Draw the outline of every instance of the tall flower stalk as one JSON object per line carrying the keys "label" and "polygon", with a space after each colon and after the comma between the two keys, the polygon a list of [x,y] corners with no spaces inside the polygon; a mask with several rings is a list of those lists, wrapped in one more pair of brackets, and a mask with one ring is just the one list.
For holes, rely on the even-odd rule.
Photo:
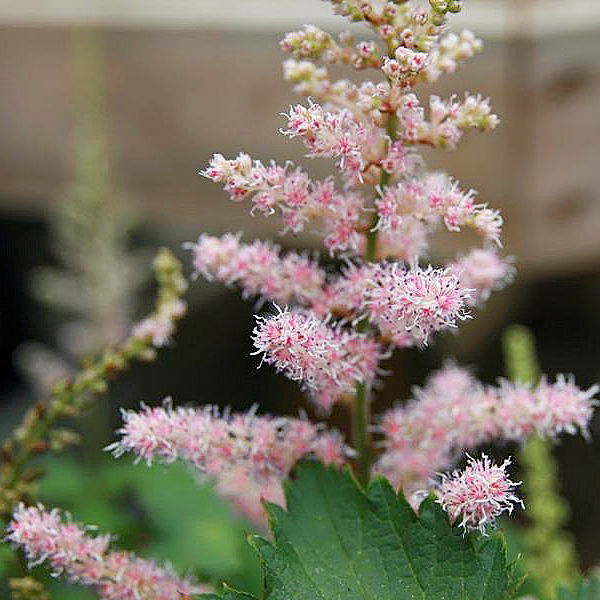
{"label": "tall flower stalk", "polygon": [[[580,391],[571,378],[559,377],[554,384],[543,380],[537,387],[503,381],[497,386],[483,386],[468,371],[450,364],[429,379],[410,401],[375,418],[371,416],[372,390],[383,383],[381,362],[392,353],[410,347],[426,348],[442,332],[455,329],[515,274],[511,257],[501,256],[502,216],[448,174],[426,171],[420,147],[454,150],[467,130],[489,131],[500,124],[487,99],[474,93],[443,99],[432,94],[423,104],[416,91],[455,69],[482,48],[481,40],[468,30],[456,34],[449,30],[449,17],[460,10],[460,3],[448,0],[367,2],[332,0],[335,13],[369,27],[373,39],[358,41],[349,30],[337,38],[313,25],[284,36],[280,48],[291,56],[284,63],[284,77],[306,101],[290,106],[280,133],[305,145],[308,157],[333,161],[333,175],[319,182],[292,162],[264,162],[243,153],[232,159],[216,153],[201,174],[222,186],[232,201],[250,203],[252,214],[280,218],[284,234],[310,229],[321,234],[325,251],[342,265],[338,271],[323,267],[316,256],[293,251],[283,254],[277,245],[260,241],[242,242],[242,234],[226,234],[220,238],[204,234],[184,247],[191,251],[194,274],[240,288],[244,297],[257,298],[266,310],[258,316],[252,338],[259,358],[302,386],[323,418],[339,403],[350,407],[356,475],[365,486],[374,472],[382,473],[409,494],[427,488],[437,472],[451,467],[465,450],[496,439],[525,440],[533,434],[554,437],[563,432],[587,432],[596,390]],[[469,228],[478,235],[482,246],[464,250],[441,265],[428,265],[427,258],[433,234],[442,228],[457,234]],[[347,79],[332,80],[328,65],[375,73],[374,79],[357,84]]]}

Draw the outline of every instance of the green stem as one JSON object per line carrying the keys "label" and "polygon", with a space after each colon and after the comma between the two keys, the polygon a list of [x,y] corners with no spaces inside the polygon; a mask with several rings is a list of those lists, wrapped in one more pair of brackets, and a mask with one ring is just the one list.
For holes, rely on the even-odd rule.
{"label": "green stem", "polygon": [[354,447],[358,454],[357,469],[357,477],[360,483],[366,487],[369,481],[370,477],[371,456],[370,449],[371,442],[369,428],[370,413],[369,406],[369,390],[366,382],[361,382],[356,386],[356,391],[354,409],[352,413],[353,419],[352,425],[353,431]]}
{"label": "green stem", "polygon": [[[361,484],[367,485],[370,478],[371,456],[371,437],[369,429],[370,415],[370,390],[368,384],[363,381],[357,384],[354,405],[351,413],[353,441],[354,447],[358,454],[357,461],[357,476]],[[377,255],[377,226],[379,218],[375,211],[367,236],[364,257],[365,262],[375,262]],[[396,137],[396,132],[398,124],[396,113],[392,113],[387,117],[386,130],[392,142]],[[390,174],[382,170],[380,178],[380,186],[382,190],[390,183]],[[356,330],[360,332],[365,331],[369,325],[368,318],[364,317],[356,326]]]}

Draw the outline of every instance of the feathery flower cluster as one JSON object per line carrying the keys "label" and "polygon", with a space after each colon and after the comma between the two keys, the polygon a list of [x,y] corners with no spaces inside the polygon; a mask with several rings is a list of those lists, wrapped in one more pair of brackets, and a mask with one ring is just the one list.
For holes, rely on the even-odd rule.
{"label": "feathery flower cluster", "polygon": [[124,425],[118,432],[123,437],[106,448],[117,457],[127,452],[133,452],[138,458],[150,464],[155,460],[168,464],[180,459],[190,463],[197,469],[208,476],[216,477],[234,465],[242,465],[250,477],[260,481],[274,474],[281,478],[287,474],[298,460],[309,453],[331,463],[342,464],[346,450],[337,432],[325,432],[307,420],[282,417],[257,416],[252,409],[249,413],[230,414],[226,411],[222,415],[214,405],[197,408],[173,407],[168,398],[162,406],[152,408],[143,405],[141,412],[122,410]]}
{"label": "feathery flower cluster", "polygon": [[[326,249],[344,261],[338,273],[325,272],[314,258],[298,253],[281,254],[279,246],[265,242],[241,243],[241,235],[202,236],[185,246],[192,251],[194,274],[241,287],[243,295],[292,306],[269,316],[259,316],[251,338],[262,360],[301,384],[324,414],[338,401],[354,401],[358,475],[365,484],[370,477],[369,400],[385,345],[397,348],[428,345],[435,333],[455,327],[470,316],[468,308],[484,300],[512,277],[512,264],[491,248],[501,247],[502,217],[485,203],[475,203],[475,190],[462,191],[456,181],[446,175],[427,172],[419,151],[422,146],[454,150],[467,129],[492,130],[499,122],[487,99],[473,93],[444,99],[432,94],[423,105],[415,91],[418,84],[437,80],[481,49],[481,42],[468,30],[456,36],[446,26],[448,14],[460,11],[461,0],[415,0],[331,0],[336,13],[370,26],[378,40],[356,40],[346,31],[338,39],[312,25],[286,35],[280,46],[293,57],[284,63],[284,75],[307,100],[290,107],[282,135],[302,140],[310,156],[334,159],[339,176],[313,182],[305,171],[287,162],[265,164],[242,152],[233,160],[216,153],[201,174],[222,185],[232,200],[251,199],[252,213],[281,214],[285,232],[298,233],[315,221]],[[544,379],[535,387],[501,381],[498,387],[484,386],[458,367],[447,367],[428,381],[409,402],[384,414],[379,425],[382,451],[373,467],[409,493],[426,486],[434,471],[449,467],[464,450],[495,439],[523,441],[533,433],[553,438],[562,433],[587,433],[598,387],[580,390],[572,379],[559,376],[554,384]],[[131,451],[140,460],[170,463],[180,458],[216,482],[216,490],[252,519],[262,522],[261,498],[284,504],[281,482],[304,455],[340,465],[353,455],[339,434],[301,419],[220,412],[215,407],[173,408],[168,400],[162,407],[124,411],[120,439],[108,447],[116,457]],[[72,522],[62,523],[58,511],[18,507],[6,538],[24,548],[31,565],[47,560],[57,574],[65,573],[70,580],[94,586],[106,600],[183,600],[200,589],[169,570],[126,553],[108,551],[109,536],[90,537],[84,528]],[[443,476],[437,490],[440,504],[465,531],[486,529],[500,513],[511,512],[518,500],[506,471],[509,460],[497,467],[484,454],[480,461],[470,458],[466,470]],[[133,328],[133,337],[156,346],[166,345],[186,306],[180,298],[185,283],[177,280],[162,297],[156,312]],[[471,227],[482,239],[482,247],[437,267],[420,267],[433,233],[442,226],[455,233]],[[356,84],[346,80],[332,81],[321,62],[376,70],[376,80]]]}
{"label": "feathery flower cluster", "polygon": [[194,276],[201,274],[208,280],[216,279],[230,285],[234,284],[240,286],[245,297],[257,296],[262,299],[284,304],[292,302],[305,305],[312,304],[321,294],[325,279],[325,272],[305,254],[290,252],[282,257],[278,245],[257,240],[250,244],[240,243],[240,235],[226,234],[220,238],[202,234],[196,243],[188,243],[183,246],[192,251],[193,257]]}
{"label": "feathery flower cluster", "polygon": [[[290,107],[282,133],[290,138],[300,137],[310,156],[334,159],[340,171],[341,190],[336,189],[332,178],[313,183],[302,169],[272,164],[268,167],[244,154],[231,161],[216,154],[203,175],[222,183],[233,200],[252,196],[254,212],[280,212],[287,231],[300,232],[310,221],[319,220],[325,247],[345,260],[338,273],[325,273],[312,261],[302,276],[292,275],[275,247],[263,245],[242,246],[234,235],[217,240],[203,236],[193,248],[195,271],[226,282],[239,284],[246,293],[291,306],[273,316],[259,317],[252,339],[263,360],[303,386],[322,409],[329,409],[334,402],[359,393],[357,383],[372,384],[385,347],[426,346],[437,332],[453,328],[471,316],[469,311],[511,280],[514,271],[511,260],[499,255],[503,222],[499,212],[476,200],[477,194],[444,174],[427,172],[418,148],[424,146],[454,150],[467,129],[492,130],[499,122],[487,99],[474,93],[443,99],[434,95],[422,103],[415,88],[454,70],[481,49],[483,43],[468,30],[454,34],[447,27],[448,14],[460,11],[460,0],[400,1],[331,0],[336,13],[369,26],[383,43],[357,41],[346,31],[337,39],[313,26],[286,35],[280,46],[293,57],[284,62],[284,75],[308,101]],[[448,367],[429,381],[406,406],[387,412],[382,419],[383,450],[375,469],[411,489],[425,485],[434,470],[451,466],[459,452],[496,438],[522,441],[533,432],[552,437],[564,432],[586,431],[594,403],[595,388],[581,392],[570,379],[560,377],[553,385],[544,380],[534,388],[502,382],[498,387],[484,387],[464,370]],[[418,265],[428,251],[430,238],[441,226],[454,233],[470,228],[481,237],[483,245],[437,267]],[[334,81],[323,63],[374,68],[379,78],[357,84],[345,79]]]}
{"label": "feathery flower cluster", "polygon": [[130,553],[109,550],[111,535],[92,536],[88,534],[89,529],[72,521],[62,522],[58,509],[48,511],[42,505],[26,507],[22,503],[14,512],[13,519],[9,525],[6,540],[24,549],[30,568],[46,561],[56,575],[64,575],[72,582],[94,587],[103,600],[184,600],[194,594],[209,591],[203,586],[199,586],[177,576],[169,566],[161,567],[151,561],[141,559]]}
{"label": "feathery flower cluster", "polygon": [[415,94],[411,93],[402,97],[398,113],[398,117],[401,127],[401,140],[407,144],[423,144],[443,149],[454,150],[466,129],[476,128],[482,131],[494,129],[500,122],[498,116],[492,113],[489,103],[489,99],[485,99],[478,95],[466,94],[462,101],[453,96],[446,100],[432,94],[429,99],[429,121],[425,117],[425,111]]}
{"label": "feathery flower cluster", "polygon": [[107,447],[117,458],[127,452],[133,452],[138,459],[150,464],[155,460],[168,464],[180,459],[192,464],[200,473],[215,479],[219,493],[231,500],[253,519],[260,514],[260,496],[279,502],[283,501],[280,484],[296,463],[304,456],[313,456],[328,464],[342,464],[351,453],[337,431],[328,431],[304,419],[281,417],[259,416],[252,411],[241,414],[220,413],[217,407],[207,406],[200,408],[173,407],[168,398],[162,406],[151,408],[143,405],[140,412],[122,410],[124,425],[118,432],[122,438]]}
{"label": "feathery flower cluster", "polygon": [[506,459],[500,467],[494,463],[483,453],[480,460],[468,456],[468,466],[462,471],[455,471],[451,474],[444,474],[437,490],[438,497],[437,501],[448,514],[451,521],[460,520],[459,526],[463,528],[464,532],[478,530],[481,534],[486,535],[486,527],[495,525],[496,518],[505,512],[511,515],[515,504],[520,504],[524,508],[523,502],[514,494],[514,489],[521,483],[511,481],[505,469],[510,465],[510,459]]}
{"label": "feathery flower cluster", "polygon": [[290,107],[287,117],[288,123],[288,129],[282,129],[282,133],[290,138],[301,137],[309,151],[308,157],[328,157],[337,159],[340,170],[350,175],[358,174],[363,171],[367,163],[367,158],[369,154],[377,155],[378,148],[370,148],[369,145],[381,143],[380,136],[366,124],[356,121],[350,111],[346,110],[325,111],[322,106],[309,100],[309,106],[298,105]]}
{"label": "feathery flower cluster", "polygon": [[296,58],[307,58],[311,60],[321,59],[328,63],[350,65],[357,69],[362,69],[368,67],[379,67],[381,63],[381,51],[378,45],[371,41],[362,41],[355,44],[353,36],[349,31],[342,32],[339,36],[339,44],[335,41],[331,35],[312,25],[306,25],[304,30],[286,34],[280,44],[282,50],[289,53]]}
{"label": "feathery flower cluster", "polygon": [[474,204],[474,190],[460,191],[457,182],[440,173],[433,173],[421,178],[406,179],[394,186],[388,186],[374,202],[379,218],[377,229],[394,232],[408,219],[418,220],[427,224],[431,232],[441,221],[449,231],[459,232],[463,226],[473,227],[486,241],[500,245],[500,237],[502,220],[498,212],[488,208],[486,204]]}
{"label": "feathery flower cluster", "polygon": [[597,384],[586,390],[581,390],[575,383],[573,378],[558,374],[555,384],[549,383],[544,376],[535,388],[519,383],[511,383],[502,379],[497,393],[497,403],[495,413],[499,435],[503,439],[520,441],[526,436],[536,432],[541,436],[554,438],[563,433],[574,434],[579,433],[588,438],[588,426],[592,416],[594,407],[598,404],[594,397],[600,389]]}
{"label": "feathery flower cluster", "polygon": [[373,338],[340,327],[332,328],[312,314],[281,309],[278,314],[265,317],[257,317],[257,325],[254,330],[252,338],[258,354],[263,355],[263,361],[271,365],[291,379],[302,383],[318,406],[325,410],[329,410],[333,404],[343,396],[352,396],[359,381],[371,382],[375,379],[380,353],[379,346]]}
{"label": "feathery flower cluster", "polygon": [[449,364],[430,378],[424,388],[415,390],[415,397],[406,404],[385,412],[379,425],[384,437],[382,444],[384,451],[379,457],[376,469],[394,482],[411,490],[426,486],[428,479],[437,471],[449,467],[463,450],[496,440],[508,440],[523,442],[534,433],[544,437],[555,438],[562,433],[586,435],[596,401],[594,397],[599,388],[595,385],[584,391],[577,387],[572,378],[559,376],[553,385],[544,379],[535,387],[503,381],[497,387],[481,385],[467,370]]}
{"label": "feathery flower cluster", "polygon": [[232,199],[240,200],[252,195],[253,209],[269,215],[275,213],[275,208],[279,209],[286,230],[296,233],[302,231],[309,220],[317,219],[321,220],[325,246],[332,252],[356,251],[360,243],[362,231],[361,218],[364,201],[359,193],[355,191],[337,192],[332,178],[321,182],[312,182],[305,172],[298,168],[288,173],[289,163],[284,168],[273,163],[268,167],[244,154],[240,154],[236,159],[228,160],[220,155],[215,154],[208,168],[202,174],[218,182],[225,182],[225,189]]}
{"label": "feathery flower cluster", "polygon": [[423,74],[423,78],[428,82],[436,81],[442,74],[451,73],[456,71],[460,63],[481,51],[483,45],[482,41],[478,38],[469,30],[464,30],[459,34],[450,32],[440,39],[439,44],[430,51],[428,64]]}
{"label": "feathery flower cluster", "polygon": [[501,257],[495,250],[487,249],[474,249],[448,267],[458,276],[462,287],[472,289],[471,295],[466,304],[473,305],[488,299],[492,291],[503,288],[514,277],[514,267],[512,263],[512,257]]}
{"label": "feathery flower cluster", "polygon": [[457,326],[458,321],[468,318],[466,303],[471,290],[461,288],[459,278],[448,269],[419,268],[405,269],[396,263],[377,266],[372,275],[372,286],[366,290],[366,298],[364,302],[374,323],[378,326],[384,336],[399,347],[427,344],[433,333],[449,328]]}

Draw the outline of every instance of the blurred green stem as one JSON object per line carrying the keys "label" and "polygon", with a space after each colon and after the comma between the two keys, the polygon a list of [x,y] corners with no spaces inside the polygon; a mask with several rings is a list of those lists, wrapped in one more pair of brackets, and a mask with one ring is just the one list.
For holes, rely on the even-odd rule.
{"label": "blurred green stem", "polygon": [[[533,574],[543,595],[543,600],[554,600],[558,585],[572,584],[578,572],[575,550],[569,535],[562,529],[568,518],[568,505],[559,494],[558,466],[552,452],[552,444],[547,440],[536,436],[531,438],[520,450],[519,461],[523,470],[523,492],[529,523],[525,537],[527,552],[525,558],[526,569]],[[534,386],[540,378],[533,335],[526,327],[514,325],[506,330],[503,341],[506,366],[508,377],[513,381]]]}

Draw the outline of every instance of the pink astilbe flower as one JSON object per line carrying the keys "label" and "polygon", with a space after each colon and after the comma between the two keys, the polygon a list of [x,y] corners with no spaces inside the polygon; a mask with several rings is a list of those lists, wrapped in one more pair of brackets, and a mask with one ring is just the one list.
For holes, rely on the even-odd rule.
{"label": "pink astilbe flower", "polygon": [[599,403],[594,398],[600,388],[596,384],[587,390],[581,390],[575,383],[573,377],[558,375],[555,383],[551,384],[544,377],[535,388],[521,383],[513,383],[503,380],[500,385],[495,413],[498,428],[503,438],[511,440],[522,440],[534,431],[544,437],[556,437],[562,433],[574,434],[579,432],[587,438],[589,424],[594,408]]}
{"label": "pink astilbe flower", "polygon": [[439,44],[430,51],[428,63],[421,75],[422,79],[428,82],[436,81],[442,74],[455,72],[460,63],[480,52],[483,46],[482,41],[478,38],[469,30],[464,30],[459,34],[449,32],[439,40]]}
{"label": "pink astilbe flower", "polygon": [[429,268],[425,269],[418,267],[408,270],[394,263],[379,266],[372,278],[372,284],[366,291],[365,305],[374,323],[378,325],[383,335],[400,347],[415,345],[426,345],[434,333],[457,326],[458,321],[468,318],[466,303],[471,290],[461,288],[459,280],[450,270]]}
{"label": "pink astilbe flower", "polygon": [[285,309],[274,315],[256,318],[258,322],[253,332],[252,338],[258,354],[262,355],[264,361],[271,365],[291,379],[300,382],[310,393],[316,404],[325,410],[329,410],[334,402],[345,396],[354,394],[356,385],[360,381],[372,382],[375,378],[380,352],[378,345],[374,339],[350,330],[330,326],[310,313],[291,311]]}
{"label": "pink astilbe flower", "polygon": [[454,263],[448,265],[459,277],[462,286],[474,290],[466,303],[473,305],[487,300],[493,290],[501,289],[512,280],[515,271],[512,257],[502,257],[493,249],[474,249]]}
{"label": "pink astilbe flower", "polygon": [[[336,403],[358,399],[365,407],[386,351],[428,345],[436,333],[455,328],[472,315],[470,311],[513,278],[512,259],[500,256],[503,220],[499,212],[479,200],[476,190],[463,188],[449,175],[427,171],[421,147],[454,150],[468,129],[492,130],[500,123],[487,99],[478,94],[420,99],[415,89],[419,83],[436,81],[442,74],[454,72],[462,62],[481,50],[482,42],[467,30],[457,35],[448,30],[447,18],[460,9],[460,2],[331,0],[336,12],[371,28],[376,40],[355,41],[351,32],[343,32],[338,39],[312,25],[286,35],[280,46],[293,57],[284,62],[284,76],[306,100],[290,107],[281,134],[304,142],[308,157],[332,158],[340,172],[338,186],[334,177],[314,182],[305,171],[288,163],[266,165],[243,153],[230,160],[216,153],[202,174],[221,184],[233,200],[250,199],[253,213],[280,214],[285,232],[298,233],[314,224],[326,250],[343,261],[324,270],[303,254],[281,255],[278,247],[267,243],[242,244],[238,236],[204,237],[187,246],[194,252],[194,272],[241,287],[244,294],[293,308],[259,318],[252,335],[257,355],[305,389],[324,413]],[[464,450],[497,440],[525,441],[532,433],[550,437],[579,431],[586,435],[597,388],[581,391],[570,378],[528,386],[503,383],[486,387],[466,371],[451,365],[429,379],[408,402],[385,413],[375,428],[382,436],[381,451],[374,468],[410,494],[426,486],[436,470],[450,469]],[[438,256],[429,246],[440,229],[458,233],[469,229],[482,239],[482,246],[437,267],[420,264],[427,255]],[[231,497],[248,511],[258,510],[256,498],[282,492],[268,468],[260,478],[236,462],[236,470],[223,475],[218,486],[227,491],[243,479],[250,492],[245,498]],[[359,83],[331,79],[326,63],[376,69],[376,79]],[[325,456],[336,456],[341,445],[335,440],[319,444]],[[364,454],[360,461],[367,479]]]}
{"label": "pink astilbe flower", "polygon": [[302,138],[309,152],[308,157],[330,157],[336,159],[341,170],[350,174],[355,174],[363,170],[367,162],[366,155],[371,151],[368,147],[371,137],[369,129],[366,125],[355,120],[351,112],[344,109],[331,112],[326,111],[322,106],[313,102],[309,102],[309,106],[297,105],[291,107],[287,116],[288,128],[281,130],[283,134],[291,138],[296,137]]}
{"label": "pink astilbe flower", "polygon": [[473,449],[482,444],[505,440],[524,442],[533,434],[553,438],[563,433],[574,434],[579,431],[586,436],[593,410],[597,403],[593,396],[599,391],[597,385],[583,391],[576,386],[572,378],[559,377],[553,385],[544,379],[535,387],[522,384],[515,384],[502,380],[498,387],[482,385],[466,370],[450,364],[431,376],[424,387],[415,389],[414,398],[404,405],[396,407],[383,413],[378,429],[385,436],[381,444],[383,449],[375,468],[386,476],[397,486],[413,491],[427,486],[427,481],[437,471],[450,467],[465,449]]}
{"label": "pink astilbe flower", "polygon": [[304,456],[317,457],[327,464],[341,465],[352,453],[338,432],[325,430],[305,419],[256,415],[253,410],[240,414],[220,413],[216,407],[206,406],[199,408],[173,407],[168,398],[162,406],[151,408],[143,405],[140,412],[122,410],[124,425],[118,432],[122,437],[106,448],[118,457],[130,451],[150,465],[155,460],[168,464],[180,459],[191,464],[202,474],[216,481],[218,491],[251,518],[260,517],[259,522],[264,519],[260,505],[261,494],[272,500],[283,498],[278,487],[296,463]]}
{"label": "pink astilbe flower", "polygon": [[[303,203],[308,194],[309,178],[300,168],[288,173],[288,165],[281,167],[273,162],[268,166],[257,160],[253,161],[251,157],[245,153],[241,153],[234,159],[226,159],[220,154],[214,154],[207,168],[199,173],[215,182],[225,183],[224,188],[232,200],[242,200],[248,197],[252,197],[254,204],[253,210],[257,210],[266,214],[274,214],[276,205],[289,203],[296,206]],[[288,179],[294,183],[288,185],[288,189],[284,189],[284,184]]]}
{"label": "pink astilbe flower", "polygon": [[209,591],[206,586],[198,586],[186,579],[179,578],[169,566],[162,567],[151,561],[141,559],[130,553],[109,550],[110,535],[90,536],[88,528],[71,521],[63,522],[57,509],[48,511],[41,505],[29,507],[20,504],[15,511],[5,539],[22,548],[31,567],[47,561],[56,576],[63,575],[71,582],[94,587],[101,598],[107,600],[183,600],[195,594]]}
{"label": "pink astilbe flower", "polygon": [[392,85],[402,88],[410,88],[414,83],[421,72],[427,68],[429,60],[428,53],[420,52],[401,46],[396,49],[394,54],[394,58],[384,57],[382,66],[382,70],[387,76]]}
{"label": "pink astilbe flower", "polygon": [[453,462],[455,450],[478,445],[484,438],[487,422],[490,418],[488,411],[482,423],[477,417],[480,407],[477,403],[480,398],[481,388],[469,371],[450,364],[429,378],[425,387],[415,389],[413,398],[406,404],[387,411],[382,415],[378,429],[385,436],[382,445],[384,449],[377,462],[375,469],[385,475],[398,487],[402,487],[409,493],[427,486],[428,479],[438,470],[448,468]]}
{"label": "pink astilbe flower", "polygon": [[[258,416],[253,411],[239,414],[220,413],[215,406],[206,406],[199,408],[179,407],[173,408],[168,398],[162,406],[151,408],[143,405],[141,412],[122,410],[124,425],[118,432],[122,438],[107,447],[116,457],[130,451],[149,464],[156,460],[168,464],[180,459],[190,463],[203,474],[216,477],[234,465],[242,465],[251,478],[259,480],[275,475],[281,478],[285,476],[299,459],[306,455],[320,454],[323,432],[315,425],[306,420],[283,417]],[[336,438],[340,446],[332,462],[343,462],[345,451],[341,438]],[[331,432],[325,437],[331,441]]]}
{"label": "pink astilbe flower", "polygon": [[281,49],[285,52],[289,52],[296,58],[318,58],[329,48],[335,44],[334,40],[330,34],[313,25],[306,25],[302,31],[291,32],[286,34],[280,44]]}
{"label": "pink astilbe flower", "polygon": [[326,273],[306,255],[290,252],[282,257],[278,246],[268,242],[256,241],[250,244],[239,243],[239,235],[226,234],[220,238],[203,234],[196,243],[188,243],[183,246],[192,251],[193,257],[194,276],[201,274],[210,280],[216,279],[230,285],[234,284],[242,287],[244,297],[257,296],[262,299],[284,304],[292,302],[308,305],[321,295]]}
{"label": "pink astilbe flower", "polygon": [[600,389],[599,385],[594,385],[586,390],[581,390],[575,383],[573,376],[567,377],[559,374],[554,384],[549,383],[545,377],[540,381],[535,392],[537,400],[543,408],[541,417],[539,421],[538,429],[549,437],[554,437],[564,432],[573,435],[579,431],[584,437],[589,438],[589,425],[594,409],[598,402],[594,397]]}
{"label": "pink astilbe flower", "polygon": [[406,236],[405,227],[417,221],[427,226],[427,234],[432,232],[442,223],[449,231],[458,232],[464,227],[471,227],[488,242],[500,243],[502,220],[484,204],[475,204],[475,190],[461,191],[456,181],[441,173],[432,173],[422,177],[409,177],[392,186],[387,186],[374,202],[378,217],[376,229],[383,233],[389,233],[400,238]]}
{"label": "pink astilbe flower", "polygon": [[456,96],[444,100],[432,94],[429,99],[429,122],[425,117],[425,111],[414,94],[407,94],[402,98],[399,113],[399,120],[401,127],[400,134],[403,142],[407,144],[423,144],[450,150],[454,150],[466,129],[475,128],[482,130],[494,129],[500,122],[498,117],[491,112],[489,100],[477,95],[465,94],[464,100],[458,100]]}
{"label": "pink astilbe flower", "polygon": [[444,474],[437,490],[438,497],[437,501],[448,514],[452,522],[460,520],[459,526],[465,531],[478,530],[481,534],[486,535],[486,528],[495,526],[496,519],[504,512],[511,514],[516,504],[524,508],[523,502],[514,494],[514,490],[521,483],[511,481],[505,469],[511,464],[508,458],[499,466],[494,463],[483,453],[480,460],[468,456],[468,464],[463,471],[456,470],[449,474]]}
{"label": "pink astilbe flower", "polygon": [[349,317],[354,318],[360,315],[362,309],[366,283],[374,273],[376,268],[374,264],[356,264],[350,262],[343,266],[339,275],[329,281],[323,289],[321,295],[317,297],[311,307],[311,311],[320,318],[324,318],[329,314],[339,317],[345,318]]}
{"label": "pink astilbe flower", "polygon": [[[216,182],[225,182],[225,189],[233,200],[241,200],[251,196],[254,205],[253,210],[269,215],[279,211],[286,231],[297,233],[303,230],[309,221],[320,220],[325,246],[332,252],[356,251],[361,239],[360,231],[364,200],[359,192],[351,190],[337,191],[331,178],[321,182],[312,182],[301,168],[290,170],[291,162],[282,167],[273,163],[268,167],[244,154],[240,154],[236,159],[228,160],[219,154],[215,154],[209,167],[200,173]],[[223,274],[213,274],[217,279],[224,280],[229,274],[227,262],[239,250],[235,246],[235,236],[222,237],[223,248],[213,247],[214,259],[221,269]],[[202,259],[198,262],[197,271],[207,267]],[[207,243],[206,251],[210,257],[211,250]]]}
{"label": "pink astilbe flower", "polygon": [[428,242],[428,238],[431,231],[428,225],[413,216],[403,216],[401,222],[393,229],[379,231],[377,242],[376,256],[378,260],[392,259],[409,264],[417,262],[419,258],[426,254],[429,246]]}

